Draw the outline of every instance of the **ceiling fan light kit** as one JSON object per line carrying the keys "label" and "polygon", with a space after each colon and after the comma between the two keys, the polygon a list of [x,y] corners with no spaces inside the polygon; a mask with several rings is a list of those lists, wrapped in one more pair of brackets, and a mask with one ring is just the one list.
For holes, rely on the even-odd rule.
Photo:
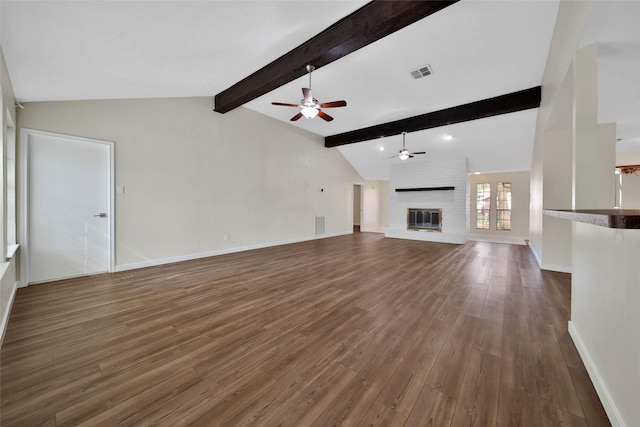
{"label": "ceiling fan light kit", "polygon": [[320,109],[325,108],[330,108],[343,107],[347,105],[346,101],[342,100],[323,103],[320,103],[313,97],[311,89],[311,74],[316,68],[312,65],[307,65],[306,68],[309,74],[309,88],[302,88],[303,98],[300,102],[300,104],[296,104],[276,102],[272,102],[272,105],[281,106],[297,107],[301,109],[299,113],[292,117],[289,121],[296,121],[302,117],[308,119],[312,119],[318,116],[328,122],[334,119]]}
{"label": "ceiling fan light kit", "polygon": [[314,107],[310,107],[306,106],[301,109],[301,111],[302,115],[307,119],[312,119],[318,115],[318,109]]}

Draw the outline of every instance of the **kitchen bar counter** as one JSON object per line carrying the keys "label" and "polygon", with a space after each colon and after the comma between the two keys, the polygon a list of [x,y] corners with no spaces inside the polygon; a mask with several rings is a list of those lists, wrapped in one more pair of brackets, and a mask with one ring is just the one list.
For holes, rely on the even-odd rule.
{"label": "kitchen bar counter", "polygon": [[608,228],[627,229],[640,229],[640,210],[624,209],[604,209],[582,210],[564,210],[546,209],[542,211],[546,215],[551,216]]}

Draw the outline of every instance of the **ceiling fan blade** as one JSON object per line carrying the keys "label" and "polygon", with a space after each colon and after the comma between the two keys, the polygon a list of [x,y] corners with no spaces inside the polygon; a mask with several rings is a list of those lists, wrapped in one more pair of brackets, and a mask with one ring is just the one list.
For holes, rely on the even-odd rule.
{"label": "ceiling fan blade", "polygon": [[279,106],[286,106],[295,107],[299,107],[299,105],[297,104],[286,103],[276,102],[272,102],[272,105]]}
{"label": "ceiling fan blade", "polygon": [[303,96],[303,102],[306,103],[313,103],[313,98],[312,93],[310,88],[302,88]]}
{"label": "ceiling fan blade", "polygon": [[336,101],[328,102],[320,104],[320,107],[323,108],[327,108],[344,107],[347,105],[346,101],[342,100],[338,101]]}
{"label": "ceiling fan blade", "polygon": [[416,155],[426,154],[426,152],[422,151],[420,152],[412,152],[409,154]]}
{"label": "ceiling fan blade", "polygon": [[395,158],[400,156],[397,155],[392,155],[394,156],[389,156],[389,158]]}
{"label": "ceiling fan blade", "polygon": [[318,116],[322,118],[323,119],[328,122],[333,120],[333,117],[332,117],[320,110],[318,110]]}
{"label": "ceiling fan blade", "polygon": [[289,120],[291,121],[296,121],[302,117],[302,113],[300,112],[298,113]]}

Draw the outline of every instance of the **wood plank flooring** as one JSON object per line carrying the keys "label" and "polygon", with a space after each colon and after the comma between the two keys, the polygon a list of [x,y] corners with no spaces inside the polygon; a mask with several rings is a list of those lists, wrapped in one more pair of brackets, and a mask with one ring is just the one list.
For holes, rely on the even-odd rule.
{"label": "wood plank flooring", "polygon": [[107,275],[62,281],[18,290],[1,354],[1,426],[100,426],[104,425],[203,426],[597,426],[610,425],[567,330],[570,302],[570,275],[540,271],[527,247],[474,242],[458,245],[387,239],[371,232],[351,235]]}

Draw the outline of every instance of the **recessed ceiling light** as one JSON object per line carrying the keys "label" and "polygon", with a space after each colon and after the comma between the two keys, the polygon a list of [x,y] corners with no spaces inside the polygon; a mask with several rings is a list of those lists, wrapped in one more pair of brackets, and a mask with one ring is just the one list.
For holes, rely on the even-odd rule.
{"label": "recessed ceiling light", "polygon": [[443,137],[444,140],[447,141],[451,141],[453,138],[453,136],[449,134],[445,134]]}
{"label": "recessed ceiling light", "polygon": [[384,151],[384,147],[382,146],[380,146],[379,149],[380,151]]}

